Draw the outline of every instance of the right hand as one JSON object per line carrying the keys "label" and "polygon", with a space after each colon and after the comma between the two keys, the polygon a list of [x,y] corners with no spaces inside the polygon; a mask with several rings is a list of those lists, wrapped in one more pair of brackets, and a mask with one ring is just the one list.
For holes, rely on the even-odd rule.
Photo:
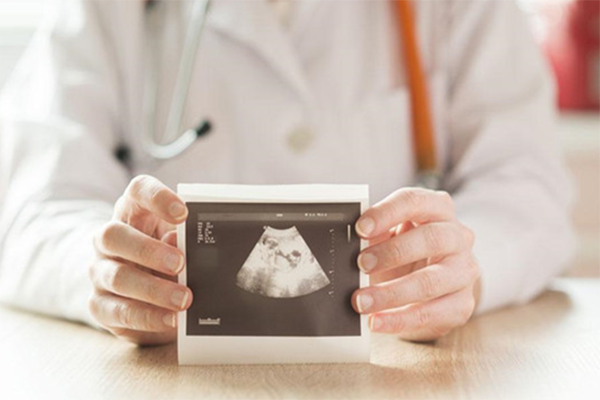
{"label": "right hand", "polygon": [[192,301],[191,289],[176,283],[175,277],[184,268],[185,258],[181,251],[177,249],[175,225],[186,221],[188,212],[184,202],[170,189],[153,177],[143,175],[134,178],[116,204],[112,221],[108,222],[93,239],[97,256],[90,269],[90,277],[95,289],[89,301],[90,312],[100,325],[115,335],[141,345],[169,343],[176,338],[177,312],[188,308]]}

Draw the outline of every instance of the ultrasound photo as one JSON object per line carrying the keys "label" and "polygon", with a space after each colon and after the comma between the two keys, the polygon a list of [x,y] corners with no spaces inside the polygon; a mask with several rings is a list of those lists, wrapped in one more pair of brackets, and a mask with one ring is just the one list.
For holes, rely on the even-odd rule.
{"label": "ultrasound photo", "polygon": [[356,336],[361,334],[361,318],[351,307],[350,298],[361,282],[356,262],[361,243],[354,230],[354,225],[360,214],[360,203],[252,203],[196,202],[188,201],[189,216],[185,226],[186,270],[187,283],[194,293],[193,302],[186,315],[186,334],[190,336]]}

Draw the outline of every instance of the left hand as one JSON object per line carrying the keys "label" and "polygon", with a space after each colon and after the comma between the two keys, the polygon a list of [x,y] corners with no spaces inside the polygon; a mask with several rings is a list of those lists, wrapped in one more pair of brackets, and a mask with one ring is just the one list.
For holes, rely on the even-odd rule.
{"label": "left hand", "polygon": [[353,307],[361,314],[370,314],[369,325],[372,331],[397,334],[405,340],[424,341],[435,340],[467,322],[474,311],[479,291],[479,267],[472,253],[475,234],[456,219],[452,198],[448,193],[417,188],[403,188],[395,192],[363,213],[356,225],[356,232],[364,239],[369,240],[369,247],[363,250],[358,257],[359,268],[371,277],[371,286],[356,290],[352,298]]}

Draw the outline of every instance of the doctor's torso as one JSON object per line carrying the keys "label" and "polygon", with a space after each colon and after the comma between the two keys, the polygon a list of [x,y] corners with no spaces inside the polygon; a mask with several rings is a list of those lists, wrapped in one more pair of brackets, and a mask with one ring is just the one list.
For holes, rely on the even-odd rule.
{"label": "doctor's torso", "polygon": [[[190,2],[159,2],[150,12],[139,5],[114,3],[108,41],[112,44],[121,84],[120,128],[115,137],[115,146],[122,142],[130,149],[132,174],[152,174],[173,188],[179,182],[234,183],[367,183],[371,185],[371,195],[374,201],[403,186],[413,184],[415,171],[411,131],[410,100],[406,85],[397,24],[389,1],[297,1],[286,27],[266,1],[215,1],[211,8],[197,55],[182,124],[184,129],[195,126],[204,119],[209,119],[214,128],[178,157],[165,161],[154,160],[142,151],[138,134],[144,127],[143,96],[149,96],[148,65],[158,62],[158,93],[155,120],[156,140],[163,143],[173,140],[176,136],[165,137],[165,128],[188,21]],[[425,3],[417,6],[418,37],[430,91],[437,137],[444,136],[443,115],[446,85],[441,56],[434,53],[442,35],[435,25],[435,6]],[[148,40],[156,40],[157,52],[149,51]],[[149,22],[150,13],[154,13],[156,30]],[[440,148],[438,158],[443,159],[446,149]]]}
{"label": "doctor's torso", "polygon": [[[163,138],[192,1],[159,0],[150,14],[142,1],[65,0],[52,9],[52,18],[39,31],[0,96],[0,247],[3,265],[0,288],[12,305],[76,319],[90,319],[85,300],[90,294],[87,261],[93,257],[92,238],[119,211],[119,200],[136,174],[151,174],[174,189],[178,183],[369,183],[372,204],[397,189],[415,182],[411,97],[415,92],[408,89],[399,31],[391,0],[349,1],[340,0],[296,1],[288,24],[282,24],[267,0],[214,0],[198,52],[182,123],[183,130],[209,119],[214,128],[178,157],[160,162],[142,151],[141,136],[149,131],[144,110],[152,80],[145,76],[156,66],[159,96],[154,118],[158,143],[169,143],[177,134]],[[468,0],[414,1],[417,40],[429,94],[439,167],[444,175],[443,188],[451,194],[457,220],[478,234],[474,251],[482,270],[481,311],[529,300],[560,270],[573,244],[568,215],[571,192],[559,152],[560,142],[553,121],[553,81],[540,49],[532,37],[527,19],[513,2]],[[129,149],[129,161],[123,164],[115,157],[119,149]],[[158,30],[149,30],[150,15],[158,16]],[[148,44],[156,43],[161,51],[147,52]]]}

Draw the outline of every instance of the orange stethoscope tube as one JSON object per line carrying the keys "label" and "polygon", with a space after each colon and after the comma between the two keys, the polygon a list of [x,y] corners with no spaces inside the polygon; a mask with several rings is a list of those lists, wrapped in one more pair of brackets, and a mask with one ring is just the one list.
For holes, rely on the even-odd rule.
{"label": "orange stethoscope tube", "polygon": [[432,179],[437,182],[439,172],[437,165],[436,152],[429,98],[429,93],[420,56],[417,42],[413,4],[411,0],[392,0],[398,23],[408,83],[411,102],[412,127],[415,156],[419,178],[431,182],[425,186],[437,186],[438,182],[431,183]]}

